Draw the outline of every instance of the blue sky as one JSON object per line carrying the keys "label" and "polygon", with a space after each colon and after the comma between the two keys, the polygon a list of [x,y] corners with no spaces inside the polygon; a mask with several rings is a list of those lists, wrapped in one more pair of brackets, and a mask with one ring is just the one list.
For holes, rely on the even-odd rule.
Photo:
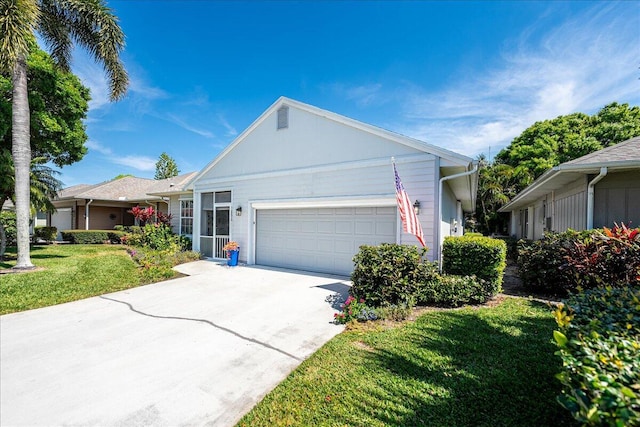
{"label": "blue sky", "polygon": [[640,106],[640,2],[499,2],[452,2],[228,1],[160,1],[112,0],[107,3],[114,10],[128,39],[123,59],[132,81],[124,101],[109,104],[102,70],[81,51],[75,53],[73,70],[93,92],[87,124],[89,152],[81,162],[60,169],[65,186],[105,181],[123,173],[152,178],[158,157],[164,150],[177,161],[181,173],[200,170],[281,95],[474,157],[482,153],[494,155],[533,122],[579,111],[591,114],[614,100]]}

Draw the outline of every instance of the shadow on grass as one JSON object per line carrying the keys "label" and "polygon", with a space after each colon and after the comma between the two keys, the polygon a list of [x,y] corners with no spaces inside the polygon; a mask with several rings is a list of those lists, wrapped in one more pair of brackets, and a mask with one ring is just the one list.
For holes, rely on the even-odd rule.
{"label": "shadow on grass", "polygon": [[[489,311],[483,316],[467,311],[446,311],[422,317],[399,338],[400,342],[385,346],[378,346],[368,357],[368,362],[403,379],[402,383],[388,382],[378,384],[366,393],[364,399],[357,404],[364,413],[375,412],[375,418],[385,425],[395,426],[577,426],[570,415],[554,401],[560,390],[560,385],[554,376],[560,369],[560,361],[554,356],[555,348],[550,341],[554,323],[553,319],[522,315],[515,317],[494,315]],[[377,410],[385,400],[392,405],[384,405],[385,410]],[[415,384],[408,393],[406,383]],[[347,425],[354,420],[344,418]]]}

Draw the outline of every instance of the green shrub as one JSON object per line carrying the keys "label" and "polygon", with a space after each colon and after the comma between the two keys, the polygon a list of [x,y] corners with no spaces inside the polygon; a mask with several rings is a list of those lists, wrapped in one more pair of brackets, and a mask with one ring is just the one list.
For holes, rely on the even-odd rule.
{"label": "green shrub", "polygon": [[50,242],[56,240],[58,231],[56,227],[43,226],[39,226],[34,228],[33,238],[36,243],[39,240]]}
{"label": "green shrub", "polygon": [[65,230],[61,232],[63,240],[76,244],[101,244],[106,242],[110,242],[110,233],[114,232],[111,230]]}
{"label": "green shrub", "polygon": [[4,211],[0,211],[0,222],[4,228],[4,231],[7,245],[16,245],[16,215],[14,211],[2,210]]}
{"label": "green shrub", "polygon": [[144,283],[151,283],[176,277],[176,272],[171,268],[177,265],[201,259],[201,253],[190,251],[183,251],[173,252],[165,250],[155,250],[144,247],[139,248],[131,248],[127,251],[140,269],[141,278]]}
{"label": "green shrub", "polygon": [[107,235],[110,242],[110,243],[115,244],[120,244],[122,243],[122,239],[126,234],[126,232],[117,230],[112,230],[114,231],[108,231]]}
{"label": "green shrub", "polygon": [[449,236],[444,239],[442,256],[443,262],[443,273],[462,276],[475,276],[483,281],[488,282],[483,286],[485,300],[490,298],[500,291],[506,262],[506,243],[501,240],[480,236],[465,236],[457,237]]}
{"label": "green shrub", "polygon": [[638,285],[640,280],[640,233],[638,229],[629,229],[623,226],[611,229],[589,230],[578,232],[571,230],[561,233],[546,233],[542,239],[535,241],[519,241],[518,246],[518,265],[519,273],[524,285],[531,289],[564,295],[576,291],[578,287],[588,289],[603,285],[617,286]]}
{"label": "green shrub", "polygon": [[467,304],[476,304],[483,303],[492,297],[491,290],[494,287],[488,282],[473,276],[443,275],[436,280],[426,283],[422,290],[423,298],[422,303],[451,307],[458,307]]}
{"label": "green shrub", "polygon": [[554,331],[554,338],[559,349],[557,353],[562,358],[563,370],[558,376],[563,385],[563,392],[557,399],[579,421],[586,425],[633,426],[640,425],[640,289],[631,287],[619,288],[606,287],[589,290],[573,296],[556,310],[555,315],[559,330]]}
{"label": "green shrub", "polygon": [[624,224],[610,229],[594,230],[591,234],[574,242],[567,250],[564,258],[567,264],[567,270],[577,285],[584,289],[588,289],[600,286],[607,285],[616,287],[640,284],[640,229],[629,229]]}
{"label": "green shrub", "polygon": [[334,314],[334,322],[337,324],[345,324],[354,321],[360,321],[364,322],[378,319],[376,311],[372,308],[365,304],[364,300],[358,300],[350,295],[342,306],[341,304],[342,312]]}
{"label": "green shrub", "polygon": [[426,249],[420,249],[416,246],[409,246],[384,243],[377,246],[363,245],[353,259],[355,264],[351,277],[352,284],[351,293],[357,300],[363,299],[375,307],[397,304],[415,305],[419,294],[418,266],[423,263],[422,256],[426,253]]}

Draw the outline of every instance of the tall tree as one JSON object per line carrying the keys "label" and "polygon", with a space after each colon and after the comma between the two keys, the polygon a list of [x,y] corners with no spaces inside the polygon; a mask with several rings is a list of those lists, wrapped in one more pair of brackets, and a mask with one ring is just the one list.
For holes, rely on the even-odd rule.
{"label": "tall tree", "polygon": [[174,177],[178,175],[179,171],[175,160],[171,157],[165,152],[160,155],[159,160],[155,163],[156,170],[154,179],[159,180]]}
{"label": "tall tree", "polygon": [[[52,202],[63,185],[61,181],[56,178],[59,172],[47,166],[45,158],[36,158],[31,161],[30,182],[30,215],[31,219],[37,212],[45,212],[54,213],[56,209]],[[5,188],[12,186],[14,177],[11,163],[5,163],[4,166],[9,166],[9,170],[0,166],[0,171],[3,173],[0,179],[0,185]],[[0,260],[3,258],[6,247],[6,236],[4,228],[4,224],[0,223]],[[0,207],[7,200],[16,200],[10,192],[5,192],[0,195]],[[9,181],[9,186],[6,181]]]}
{"label": "tall tree", "polygon": [[576,113],[536,123],[526,129],[498,154],[492,163],[481,157],[476,211],[477,227],[482,233],[504,232],[508,221],[507,217],[499,214],[497,210],[547,170],[557,165],[640,135],[640,107],[612,102],[592,116],[581,113]]}
{"label": "tall tree", "polygon": [[96,61],[103,65],[109,81],[111,99],[116,100],[124,96],[128,83],[128,77],[120,58],[120,53],[124,46],[124,36],[115,16],[102,0],[0,0],[0,69],[10,71],[12,78],[12,152],[15,174],[18,258],[15,268],[22,269],[33,268],[29,251],[29,197],[30,191],[29,178],[31,158],[30,135],[30,115],[28,95],[27,62],[29,47],[37,32],[47,44],[53,58],[61,69],[68,70],[74,42],[86,48]]}

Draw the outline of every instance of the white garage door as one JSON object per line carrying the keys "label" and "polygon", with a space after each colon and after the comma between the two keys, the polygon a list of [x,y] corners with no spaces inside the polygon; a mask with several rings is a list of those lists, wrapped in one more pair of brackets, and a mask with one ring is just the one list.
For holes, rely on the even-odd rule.
{"label": "white garage door", "polygon": [[58,231],[57,238],[59,240],[61,240],[61,231],[66,230],[72,229],[72,208],[58,208],[56,212],[51,215],[51,226],[56,227]]}
{"label": "white garage door", "polygon": [[257,211],[256,252],[256,264],[346,275],[353,271],[352,257],[358,252],[359,246],[365,244],[374,245],[386,242],[393,244],[396,240],[396,207],[364,207],[362,208],[334,208],[263,210]]}

